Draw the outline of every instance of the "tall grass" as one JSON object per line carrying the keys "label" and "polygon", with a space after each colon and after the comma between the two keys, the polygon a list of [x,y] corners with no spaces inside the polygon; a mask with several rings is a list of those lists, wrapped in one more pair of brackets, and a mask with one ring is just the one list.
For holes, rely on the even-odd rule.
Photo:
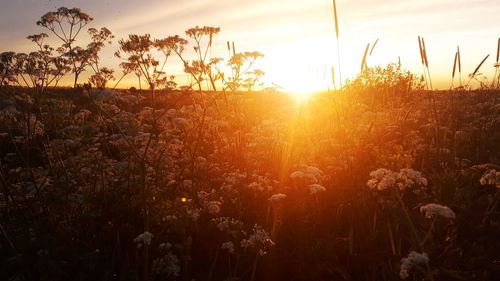
{"label": "tall grass", "polygon": [[490,55],[488,54],[479,64],[475,69],[473,73],[471,74],[470,75],[469,81],[468,81],[467,85],[468,87],[472,79],[478,80],[476,78],[477,73],[478,75],[479,70],[484,63],[489,57]]}
{"label": "tall grass", "polygon": [[[498,71],[500,67],[500,61],[499,63],[500,57],[500,38],[498,38],[496,60],[494,65],[495,69],[495,73],[493,77],[492,86],[492,88],[499,88],[500,84],[500,76]],[[495,83],[496,81],[496,85]]]}
{"label": "tall grass", "polygon": [[370,43],[368,43],[365,50],[361,64],[361,67],[360,69],[361,75],[365,69],[366,70],[368,69],[366,61],[367,57],[370,47]]}
{"label": "tall grass", "polygon": [[455,52],[453,67],[452,73],[452,77],[451,88],[453,88],[454,79],[456,71],[457,62],[458,58],[458,52]]}
{"label": "tall grass", "polygon": [[459,86],[462,87],[462,83],[461,76],[462,78],[461,71],[461,56],[459,46],[457,46],[457,59],[459,74]]}
{"label": "tall grass", "polygon": [[425,81],[427,91],[429,88],[428,83],[426,75],[425,62],[424,53],[422,44],[422,40],[420,36],[418,36],[419,50],[420,54],[421,62],[423,69],[423,77]]}
{"label": "tall grass", "polygon": [[336,2],[337,1],[333,0],[333,8],[334,16],[335,28],[337,47],[337,55],[338,59],[339,71],[340,89],[344,88],[343,87],[342,77],[341,70],[341,62],[340,57],[341,59],[340,53],[339,34],[339,24],[337,11]]}
{"label": "tall grass", "polygon": [[424,58],[425,66],[427,70],[427,73],[429,81],[430,89],[433,90],[432,81],[430,73],[428,60],[426,47],[425,44],[424,38],[423,37],[421,38],[422,42],[423,54]]}

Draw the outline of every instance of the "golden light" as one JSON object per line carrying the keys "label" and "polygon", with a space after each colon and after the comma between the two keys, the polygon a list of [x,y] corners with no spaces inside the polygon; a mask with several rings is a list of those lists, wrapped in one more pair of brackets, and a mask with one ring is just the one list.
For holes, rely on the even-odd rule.
{"label": "golden light", "polygon": [[187,198],[186,197],[182,197],[181,200],[181,202],[185,203],[186,201],[187,203]]}
{"label": "golden light", "polygon": [[[336,47],[334,36],[330,32],[312,37],[297,39],[286,44],[278,45],[263,51],[265,55],[263,62],[258,65],[266,74],[262,80],[268,84],[273,83],[280,87],[281,91],[292,94],[296,100],[301,102],[306,100],[315,93],[334,89],[340,86],[338,63],[338,59],[336,53]],[[343,58],[341,58],[343,83],[359,74],[360,70],[360,66],[365,48],[369,40],[371,44],[375,39],[368,36],[361,38],[346,38],[341,45],[341,49]],[[385,42],[379,42],[372,55],[367,58],[367,64],[371,67],[381,64],[397,60],[397,56],[388,54],[379,50]],[[334,73],[332,78],[332,65],[334,69]]]}

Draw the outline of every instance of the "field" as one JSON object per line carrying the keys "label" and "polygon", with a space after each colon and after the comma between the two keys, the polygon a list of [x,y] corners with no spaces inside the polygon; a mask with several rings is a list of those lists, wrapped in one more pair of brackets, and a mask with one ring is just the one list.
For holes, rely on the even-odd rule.
{"label": "field", "polygon": [[[410,73],[400,61],[383,66],[371,65],[372,53],[379,40],[366,47],[358,76],[342,79],[337,6],[333,3],[338,68],[332,68],[327,91],[288,93],[275,84],[266,88],[262,81],[265,73],[254,66],[264,55],[256,51],[237,52],[234,42],[224,41],[222,57],[216,57],[215,36],[221,31],[219,27],[198,26],[185,30],[186,39],[177,35],[157,39],[148,34],[131,34],[120,40],[113,52],[122,76],[101,61],[102,51],[110,47],[115,36],[108,28],[86,28],[94,19],[77,8],[61,8],[43,15],[36,24],[46,32],[28,36],[35,49],[31,52],[0,52],[0,280],[16,281],[27,280],[183,280],[187,281],[328,280],[456,280],[499,281],[500,269],[500,38],[498,43],[494,77],[488,81],[486,56],[466,79],[462,73],[461,52],[456,47],[450,90],[438,91],[433,86],[424,38],[417,36],[423,74]],[[170,71],[176,59],[183,69],[184,84]],[[295,84],[310,90],[307,79]],[[289,71],[302,70],[290,61]],[[134,86],[119,85],[128,79]]]}
{"label": "field", "polygon": [[[341,93],[321,93],[302,103],[297,103],[287,95],[276,93],[235,93],[223,97],[221,93],[187,93],[177,91],[157,94],[153,112],[151,96],[146,92],[55,89],[39,100],[15,87],[3,91],[1,99],[1,178],[2,274],[9,280],[133,280],[147,278],[162,280],[397,280],[405,274],[404,259],[412,250],[427,257],[426,267],[416,265],[409,270],[410,278],[436,280],[495,280],[499,273],[499,190],[500,96],[494,91],[429,92],[423,91],[397,92],[390,88],[380,92],[359,88]],[[447,206],[439,208],[429,203]]]}

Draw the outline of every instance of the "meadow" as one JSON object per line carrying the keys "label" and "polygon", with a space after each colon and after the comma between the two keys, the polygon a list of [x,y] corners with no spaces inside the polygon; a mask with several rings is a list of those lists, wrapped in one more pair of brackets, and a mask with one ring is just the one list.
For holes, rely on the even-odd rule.
{"label": "meadow", "polygon": [[[363,59],[360,75],[340,87],[299,99],[276,90],[257,88],[264,72],[252,67],[263,55],[258,52],[236,52],[234,43],[227,42],[228,60],[206,56],[219,29],[214,27],[196,27],[186,31],[187,40],[177,35],[155,40],[148,35],[132,35],[120,41],[116,56],[125,75],[136,75],[140,86],[124,90],[112,85],[114,71],[100,65],[99,53],[114,37],[107,28],[89,29],[87,47],[76,47],[76,32],[60,32],[58,22],[81,30],[93,19],[78,9],[62,9],[44,15],[38,24],[63,41],[58,49],[43,43],[48,34],[29,36],[38,49],[28,54],[9,52],[0,53],[0,273],[2,280],[400,280],[498,280],[500,273],[500,91],[495,83],[481,83],[480,90],[465,85],[445,91],[430,90],[430,74],[423,76],[407,72],[401,64],[371,67]],[[168,73],[168,57],[181,58],[190,84],[180,86]],[[73,87],[58,87],[59,80],[70,75]],[[93,73],[86,82],[78,76],[86,70]],[[469,78],[477,80],[482,62]],[[426,62],[425,46],[420,48],[423,66]],[[194,50],[192,58],[185,54],[188,47]],[[460,64],[457,50],[454,69]]]}

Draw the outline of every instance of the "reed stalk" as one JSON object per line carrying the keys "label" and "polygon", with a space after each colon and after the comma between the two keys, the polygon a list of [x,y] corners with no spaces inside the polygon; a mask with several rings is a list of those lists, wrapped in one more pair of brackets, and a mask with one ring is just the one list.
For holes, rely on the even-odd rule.
{"label": "reed stalk", "polygon": [[[495,69],[495,74],[494,74],[492,83],[491,87],[494,88],[498,88],[500,83],[500,76],[498,72],[500,65],[499,58],[500,60],[500,38],[498,38],[497,51],[497,53],[496,60],[494,65]],[[496,86],[495,84],[496,81]]]}
{"label": "reed stalk", "polygon": [[457,59],[459,74],[459,86],[462,87],[461,72],[461,58],[459,46],[457,46]]}
{"label": "reed stalk", "polygon": [[379,40],[378,38],[377,38],[373,45],[372,46],[372,47],[370,51],[369,56],[371,56],[373,52],[375,47],[377,44]]}
{"label": "reed stalk", "polygon": [[365,50],[361,64],[360,71],[362,75],[363,71],[366,71],[367,69],[367,65],[366,61],[370,46],[370,43],[368,43]]}
{"label": "reed stalk", "polygon": [[433,87],[430,73],[428,60],[427,53],[425,45],[425,42],[423,36],[421,39],[422,41],[422,45],[424,60],[427,71],[427,74],[429,79],[429,83],[431,91],[433,90]]}
{"label": "reed stalk", "polygon": [[425,63],[423,50],[421,37],[419,36],[418,35],[419,48],[421,60],[421,62],[423,69],[423,77],[426,85],[426,89],[429,90],[429,88],[426,75],[425,68]]}
{"label": "reed stalk", "polygon": [[339,71],[340,89],[344,88],[343,87],[341,70],[341,62],[340,57],[341,59],[340,53],[339,34],[339,27],[338,16],[337,12],[336,1],[334,0],[333,1],[334,16],[335,26],[336,37],[337,47],[337,55],[338,59]]}
{"label": "reed stalk", "polygon": [[476,68],[472,74],[471,74],[467,84],[466,86],[468,86],[473,78],[474,80],[477,74],[479,70],[484,63],[488,58],[490,55],[488,54],[480,63]]}
{"label": "reed stalk", "polygon": [[457,61],[458,57],[458,53],[456,51],[454,58],[453,68],[452,73],[452,79],[451,88],[453,88],[454,83],[454,79],[456,71]]}

